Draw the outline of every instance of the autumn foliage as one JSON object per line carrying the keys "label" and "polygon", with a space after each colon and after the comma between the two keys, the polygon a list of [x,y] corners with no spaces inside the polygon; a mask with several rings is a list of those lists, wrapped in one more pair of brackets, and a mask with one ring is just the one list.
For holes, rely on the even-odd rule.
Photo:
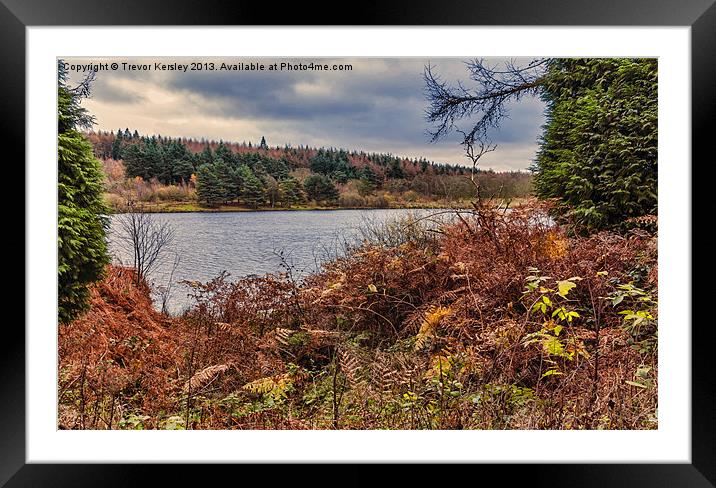
{"label": "autumn foliage", "polygon": [[603,232],[587,237],[568,236],[549,220],[546,207],[532,204],[512,209],[477,207],[436,228],[414,218],[397,229],[410,237],[389,246],[374,239],[325,266],[324,270],[298,283],[288,274],[253,277],[231,282],[225,274],[208,283],[185,282],[197,305],[182,317],[170,318],[153,311],[146,286],[135,287],[128,269],[110,268],[107,279],[92,290],[92,309],[60,332],[60,428],[320,429],[656,429],[657,371],[656,330],[656,236],[638,229],[624,235]]}

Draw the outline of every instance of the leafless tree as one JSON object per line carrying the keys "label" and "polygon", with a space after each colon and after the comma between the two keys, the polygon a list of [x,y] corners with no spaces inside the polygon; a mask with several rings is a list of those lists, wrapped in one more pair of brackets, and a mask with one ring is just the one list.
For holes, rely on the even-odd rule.
{"label": "leafless tree", "polygon": [[466,133],[462,130],[458,130],[463,136],[462,144],[465,150],[466,156],[472,162],[470,180],[475,188],[478,199],[480,198],[480,189],[479,184],[476,180],[477,167],[481,158],[487,153],[495,151],[498,145],[492,143],[490,139],[486,137],[480,139],[476,141],[474,133]]}
{"label": "leafless tree", "polygon": [[161,307],[162,313],[167,314],[170,312],[168,307],[174,282],[174,275],[180,263],[180,254],[175,251],[171,269],[165,285],[156,286],[156,291]]}
{"label": "leafless tree", "polygon": [[503,68],[489,65],[485,59],[476,59],[466,63],[469,78],[476,84],[475,88],[469,89],[459,81],[453,86],[442,80],[431,65],[427,65],[424,70],[424,77],[427,98],[430,104],[426,112],[426,119],[435,126],[429,133],[433,142],[452,131],[457,120],[478,116],[476,121],[465,137],[471,141],[485,141],[489,129],[499,127],[501,120],[507,115],[506,103],[511,100],[518,100],[527,95],[536,95],[545,79],[549,59],[541,58],[530,61],[524,66],[513,60],[506,61]]}
{"label": "leafless tree", "polygon": [[160,222],[151,214],[137,211],[117,215],[117,219],[121,230],[118,236],[118,241],[132,257],[134,268],[136,272],[136,280],[137,284],[148,276],[151,272],[162,260],[167,249],[174,240],[174,231],[168,222]]}

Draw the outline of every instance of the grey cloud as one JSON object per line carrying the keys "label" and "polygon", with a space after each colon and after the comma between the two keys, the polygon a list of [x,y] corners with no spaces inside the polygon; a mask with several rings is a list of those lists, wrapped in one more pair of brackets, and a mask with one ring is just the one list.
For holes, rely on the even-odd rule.
{"label": "grey cloud", "polygon": [[144,95],[140,92],[131,90],[108,82],[106,78],[99,77],[92,88],[92,95],[94,99],[107,103],[122,104],[135,104],[141,102],[145,99]]}
{"label": "grey cloud", "polygon": [[[431,159],[452,163],[465,162],[456,135],[430,145],[426,131],[429,127],[423,115],[428,104],[424,97],[423,68],[429,62],[445,80],[469,82],[463,59],[449,58],[420,59],[412,58],[356,58],[352,59],[319,59],[323,63],[351,63],[354,68],[351,72],[321,72],[299,71],[288,72],[250,71],[228,72],[126,72],[98,73],[93,98],[104,103],[101,108],[127,114],[124,126],[132,127],[134,118],[140,118],[146,125],[156,111],[157,127],[168,118],[186,120],[212,120],[211,127],[221,127],[240,121],[243,125],[266,135],[270,144],[321,145],[378,151],[414,157],[429,155]],[[510,116],[493,135],[494,142],[509,149],[502,160],[498,150],[491,158],[496,168],[527,169],[530,160],[509,160],[508,154],[535,154],[537,138],[544,120],[542,101],[531,97],[509,107]],[[151,96],[145,96],[145,87],[184,97],[191,102],[170,109],[163,105],[160,112]],[[211,129],[189,124],[192,134],[171,134],[178,136],[227,138],[211,133]],[[281,59],[248,60],[268,64]],[[465,127],[470,122],[461,120],[460,126]],[[239,59],[226,59],[233,63]]]}

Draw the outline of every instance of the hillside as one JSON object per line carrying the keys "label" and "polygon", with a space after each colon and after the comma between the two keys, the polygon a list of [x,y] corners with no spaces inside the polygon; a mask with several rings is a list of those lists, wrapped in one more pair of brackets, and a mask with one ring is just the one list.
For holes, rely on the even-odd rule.
{"label": "hillside", "polygon": [[[441,164],[423,159],[398,158],[392,155],[349,151],[331,148],[287,147],[269,147],[263,139],[260,144],[223,142],[154,136],[142,136],[127,129],[114,132],[93,132],[86,134],[93,146],[95,156],[103,160],[109,204],[117,211],[137,203],[159,210],[294,208],[439,207],[465,203],[474,195],[475,189],[469,178],[471,169],[458,165]],[[531,173],[478,171],[477,180],[483,195],[510,199],[528,196],[531,192]]]}

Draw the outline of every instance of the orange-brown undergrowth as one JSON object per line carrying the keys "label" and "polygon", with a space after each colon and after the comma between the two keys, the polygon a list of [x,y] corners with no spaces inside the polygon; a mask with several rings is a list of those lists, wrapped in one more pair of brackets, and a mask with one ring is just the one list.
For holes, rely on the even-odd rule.
{"label": "orange-brown undergrowth", "polygon": [[639,429],[656,428],[657,368],[656,339],[656,237],[642,232],[571,237],[545,219],[544,209],[531,205],[505,212],[481,207],[434,232],[427,231],[391,248],[367,243],[298,284],[285,275],[247,278],[230,284],[224,275],[206,284],[188,283],[198,305],[182,317],[172,319],[153,311],[147,285],[133,286],[131,270],[109,267],[107,278],[93,289],[91,310],[72,324],[60,327],[60,427],[65,428],[126,428],[411,429],[416,428],[469,429]]}

